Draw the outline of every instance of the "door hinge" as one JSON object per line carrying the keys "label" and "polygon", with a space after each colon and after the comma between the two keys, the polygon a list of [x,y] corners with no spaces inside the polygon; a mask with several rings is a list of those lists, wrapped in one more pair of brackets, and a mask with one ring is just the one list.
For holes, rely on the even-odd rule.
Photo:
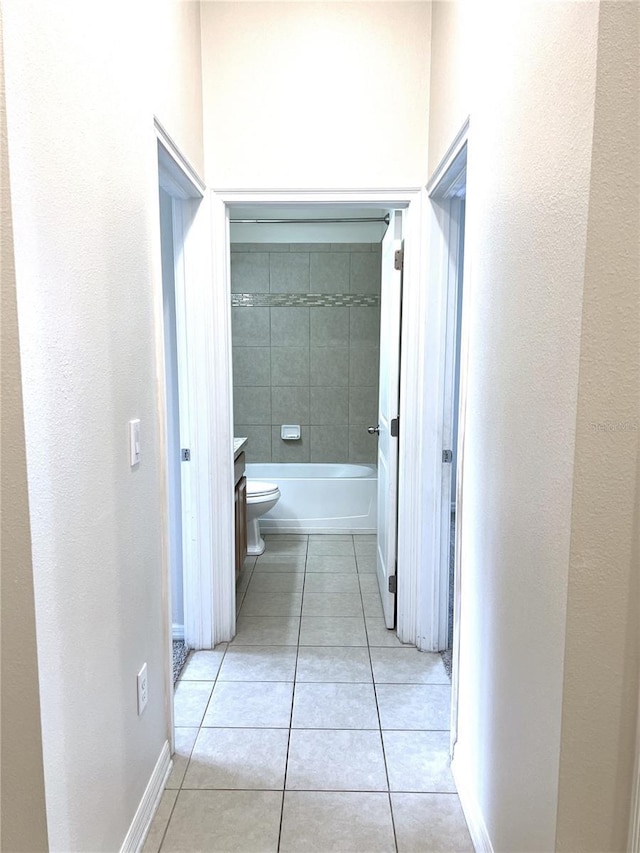
{"label": "door hinge", "polygon": [[388,589],[391,594],[396,594],[397,588],[397,575],[393,575],[389,576],[388,581]]}
{"label": "door hinge", "polygon": [[182,450],[181,448],[181,461],[190,461],[191,459],[191,453],[190,449],[183,448]]}
{"label": "door hinge", "polygon": [[442,455],[442,459],[443,463],[451,463],[453,460],[453,454],[452,450],[443,450]]}
{"label": "door hinge", "polygon": [[404,251],[401,249],[395,251],[394,260],[394,269],[398,271],[402,271],[403,269]]}
{"label": "door hinge", "polygon": [[390,435],[393,437],[399,437],[399,416],[391,419],[390,426]]}

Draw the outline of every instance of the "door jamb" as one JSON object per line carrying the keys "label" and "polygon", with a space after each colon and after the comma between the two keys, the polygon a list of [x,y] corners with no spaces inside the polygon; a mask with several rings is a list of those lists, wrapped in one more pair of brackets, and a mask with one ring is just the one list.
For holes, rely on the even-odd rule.
{"label": "door jamb", "polygon": [[[465,250],[463,279],[458,416],[458,438],[457,445],[455,553],[454,570],[454,621],[452,661],[451,730],[451,753],[453,757],[457,737],[461,611],[460,597],[462,555],[462,540],[465,421],[468,392],[468,367],[470,324],[469,309],[470,253]],[[459,222],[453,222],[453,233],[442,227],[443,208],[438,205],[438,199],[446,198],[460,176],[461,153],[469,144],[469,119],[466,119],[426,187],[431,200],[431,257],[430,292],[438,291],[446,295],[452,271],[448,256],[448,239],[454,238],[453,248],[456,256],[453,272],[457,275],[458,231]],[[429,564],[431,571],[425,574],[426,587],[421,603],[421,614],[425,631],[430,631],[432,639],[442,635],[442,626],[446,631],[447,613],[443,612],[442,567],[440,541],[443,511],[449,516],[450,506],[443,508],[440,504],[441,488],[437,489],[431,515],[427,517],[434,519],[434,534],[432,558]],[[442,469],[442,407],[436,422],[439,426],[433,457]],[[442,328],[437,343],[443,359],[446,348],[446,328]],[[445,212],[445,219],[451,220],[450,210]],[[462,167],[466,172],[468,168],[466,157]]]}
{"label": "door jamb", "polygon": [[[423,217],[426,194],[424,187],[356,191],[326,190],[301,192],[289,191],[225,190],[212,191],[214,261],[212,286],[215,304],[213,334],[216,356],[213,367],[211,393],[215,390],[217,442],[212,451],[212,464],[217,473],[213,498],[215,507],[229,507],[229,519],[221,533],[229,540],[228,555],[232,555],[232,455],[230,451],[232,437],[231,329],[229,243],[229,205],[343,204],[406,209],[403,305],[401,341],[400,412],[402,427],[399,459],[397,633],[404,643],[417,643],[417,595],[419,576],[425,564],[426,542],[421,532],[423,527],[423,471],[426,467],[427,449],[423,433],[424,403],[424,369],[426,317],[425,283],[427,275]],[[219,550],[213,569],[217,611],[217,641],[230,640],[235,632],[235,589],[233,567]]]}
{"label": "door jamb", "polygon": [[[163,187],[173,198],[174,266],[178,339],[180,428],[181,446],[191,449],[191,461],[182,465],[181,483],[183,504],[183,582],[185,641],[189,648],[211,648],[215,643],[215,613],[211,571],[214,538],[210,465],[212,443],[210,390],[211,358],[208,344],[211,326],[211,209],[204,182],[159,122],[154,119],[155,135],[158,151],[158,167]],[[166,456],[163,329],[160,315],[158,330],[158,363],[163,369],[158,378],[162,445],[161,472],[166,479]],[[170,568],[166,556],[163,576],[163,599],[166,605],[168,645],[171,649]],[[167,701],[172,715],[172,688],[171,655],[168,655]],[[165,527],[168,522],[168,496],[164,496]]]}

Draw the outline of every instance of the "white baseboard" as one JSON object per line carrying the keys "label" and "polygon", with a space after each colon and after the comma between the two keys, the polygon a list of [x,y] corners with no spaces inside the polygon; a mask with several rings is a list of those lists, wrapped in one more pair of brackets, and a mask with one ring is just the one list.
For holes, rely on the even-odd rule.
{"label": "white baseboard", "polygon": [[172,623],[172,640],[184,640],[184,625],[182,624]]}
{"label": "white baseboard", "polygon": [[165,741],[160,754],[121,848],[119,853],[137,853],[141,850],[147,835],[153,818],[160,802],[172,765],[169,743]]}
{"label": "white baseboard", "polygon": [[451,767],[463,812],[466,820],[473,845],[476,853],[494,853],[494,849],[479,805],[469,785],[467,776],[463,769],[463,764],[455,755]]}

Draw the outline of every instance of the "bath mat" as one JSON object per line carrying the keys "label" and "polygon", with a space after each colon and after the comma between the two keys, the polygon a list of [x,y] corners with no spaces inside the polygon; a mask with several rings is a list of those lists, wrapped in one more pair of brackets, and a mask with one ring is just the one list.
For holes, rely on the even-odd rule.
{"label": "bath mat", "polygon": [[445,670],[450,680],[452,675],[452,649],[448,649],[441,652],[441,655]]}
{"label": "bath mat", "polygon": [[173,682],[175,686],[189,654],[189,650],[186,646],[183,640],[173,640]]}

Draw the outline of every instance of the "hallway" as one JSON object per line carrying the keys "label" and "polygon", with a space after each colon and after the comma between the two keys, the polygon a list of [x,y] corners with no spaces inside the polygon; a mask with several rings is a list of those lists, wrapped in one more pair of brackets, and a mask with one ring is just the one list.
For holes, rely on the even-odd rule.
{"label": "hallway", "polygon": [[176,751],[174,766],[144,848],[145,853],[177,851],[322,851],[400,851],[473,851],[448,764],[450,684],[439,655],[423,653],[403,644],[384,626],[375,570],[375,536],[327,535],[267,536],[267,550],[259,559],[248,559],[238,582],[238,628],[234,642],[191,654],[177,686],[175,697]]}

